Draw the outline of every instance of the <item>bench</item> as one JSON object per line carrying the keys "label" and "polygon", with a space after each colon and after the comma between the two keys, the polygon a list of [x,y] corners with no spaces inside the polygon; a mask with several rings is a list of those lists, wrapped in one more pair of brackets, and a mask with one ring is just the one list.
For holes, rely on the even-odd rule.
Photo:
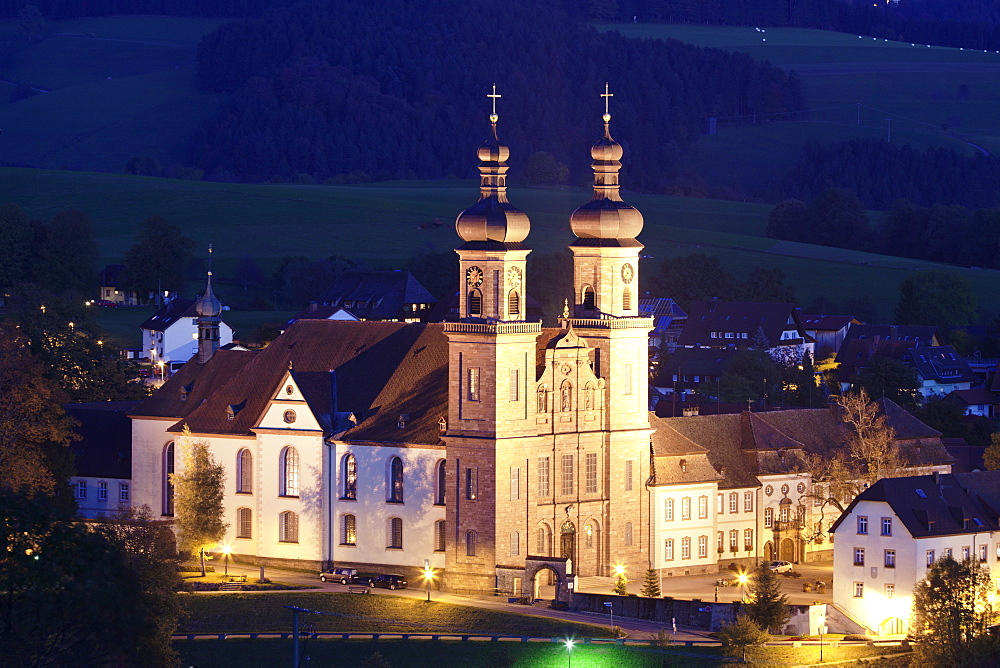
{"label": "bench", "polygon": [[247,575],[239,575],[229,576],[228,581],[230,583],[245,583]]}
{"label": "bench", "polygon": [[368,587],[364,586],[349,586],[348,591],[355,594],[369,594],[370,592]]}

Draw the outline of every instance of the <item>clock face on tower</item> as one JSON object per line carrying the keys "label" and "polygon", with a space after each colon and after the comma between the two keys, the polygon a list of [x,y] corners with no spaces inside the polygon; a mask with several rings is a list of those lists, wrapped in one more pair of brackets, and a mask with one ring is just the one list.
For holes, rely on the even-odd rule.
{"label": "clock face on tower", "polygon": [[472,287],[479,287],[483,282],[483,272],[478,266],[470,266],[466,272],[466,276],[467,284]]}
{"label": "clock face on tower", "polygon": [[507,277],[508,287],[511,289],[517,289],[520,287],[522,278],[521,270],[517,267],[511,267],[507,273]]}
{"label": "clock face on tower", "polygon": [[632,281],[634,273],[632,265],[627,263],[622,266],[621,272],[621,276],[624,283],[628,284]]}

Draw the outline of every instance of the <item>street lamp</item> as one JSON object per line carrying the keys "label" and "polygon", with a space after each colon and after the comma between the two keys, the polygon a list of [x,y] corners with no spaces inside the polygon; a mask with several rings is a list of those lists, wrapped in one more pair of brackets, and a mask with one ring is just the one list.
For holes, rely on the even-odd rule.
{"label": "street lamp", "polygon": [[571,668],[571,651],[575,643],[573,639],[566,639],[565,643],[567,651],[567,664],[568,668]]}
{"label": "street lamp", "polygon": [[749,580],[749,576],[745,573],[740,573],[737,577],[737,583],[742,587],[741,602],[745,602],[746,594],[746,586]]}
{"label": "street lamp", "polygon": [[224,571],[224,576],[228,579],[228,570],[229,556],[232,549],[230,545],[222,545],[221,550],[224,555],[225,564]]}
{"label": "street lamp", "polygon": [[819,625],[818,629],[820,641],[820,651],[819,660],[821,664],[823,661],[823,635],[826,630],[825,621],[825,615],[821,614],[819,621]]}
{"label": "street lamp", "polygon": [[422,576],[425,582],[427,597],[427,602],[431,602],[430,590],[431,584],[435,576],[433,568],[428,565],[423,569]]}

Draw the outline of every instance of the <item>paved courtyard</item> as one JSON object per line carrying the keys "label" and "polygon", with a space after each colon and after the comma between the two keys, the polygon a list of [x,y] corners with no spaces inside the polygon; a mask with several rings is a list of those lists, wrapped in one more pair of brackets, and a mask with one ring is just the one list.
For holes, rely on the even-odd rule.
{"label": "paved courtyard", "polygon": [[[664,577],[660,580],[661,595],[682,599],[700,599],[707,602],[732,602],[740,600],[744,592],[736,582],[736,572],[725,569],[718,573],[697,575]],[[800,577],[791,577],[781,574],[782,591],[787,595],[789,604],[807,605],[815,602],[832,603],[833,560],[793,565],[794,570]],[[577,591],[584,593],[611,593],[615,583],[614,577],[584,577],[577,580]],[[627,591],[639,595],[644,584],[645,573],[629,574]],[[825,593],[817,593],[814,585],[819,580],[826,584]],[[719,586],[716,593],[716,583],[719,579],[728,582],[732,586]],[[812,585],[812,592],[803,592],[803,582]]]}

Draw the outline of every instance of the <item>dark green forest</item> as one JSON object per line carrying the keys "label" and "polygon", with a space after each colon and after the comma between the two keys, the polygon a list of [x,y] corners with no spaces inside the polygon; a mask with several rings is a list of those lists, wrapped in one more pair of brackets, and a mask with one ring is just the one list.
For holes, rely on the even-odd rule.
{"label": "dark green forest", "polygon": [[214,180],[337,182],[475,175],[474,145],[486,136],[490,85],[498,85],[501,136],[512,148],[511,167],[521,172],[528,157],[543,150],[567,167],[569,183],[583,183],[589,178],[588,146],[599,137],[604,81],[611,82],[613,131],[627,151],[623,180],[629,187],[660,193],[677,173],[684,146],[701,131],[706,116],[797,111],[805,106],[797,77],[742,55],[670,41],[641,41],[598,31],[571,18],[557,3],[511,2],[481,5],[471,13],[460,0],[433,0],[423,3],[342,3],[277,8],[260,18],[224,24],[203,39],[198,51],[198,81],[202,89],[234,93],[234,103],[202,131],[195,164]]}

